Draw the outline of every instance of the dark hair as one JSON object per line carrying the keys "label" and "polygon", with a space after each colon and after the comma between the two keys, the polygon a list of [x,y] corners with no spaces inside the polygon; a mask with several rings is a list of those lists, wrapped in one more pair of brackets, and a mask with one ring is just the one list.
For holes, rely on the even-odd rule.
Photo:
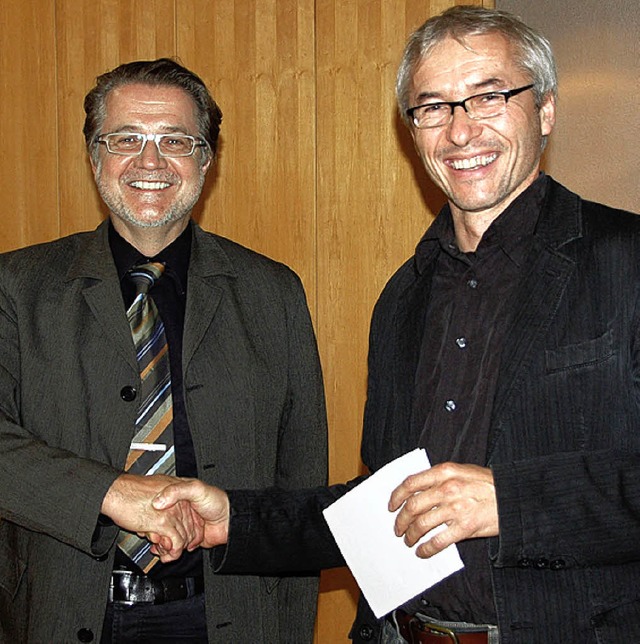
{"label": "dark hair", "polygon": [[95,87],[85,96],[84,107],[86,115],[83,131],[87,147],[93,155],[96,140],[106,117],[106,99],[109,93],[116,88],[126,85],[139,83],[154,86],[166,85],[181,88],[190,95],[196,105],[199,135],[208,143],[211,153],[215,158],[222,115],[221,110],[213,99],[201,78],[172,59],[168,58],[161,58],[153,61],[135,61],[123,64],[97,77]]}
{"label": "dark hair", "polygon": [[409,107],[410,84],[416,68],[436,44],[450,37],[464,44],[464,39],[469,36],[499,33],[515,46],[516,63],[529,77],[534,85],[533,91],[538,108],[549,93],[557,98],[557,78],[555,60],[549,43],[545,37],[525,24],[517,17],[507,12],[474,6],[453,6],[440,14],[429,19],[409,37],[397,75],[396,92],[400,113],[405,123],[410,124],[406,111]]}

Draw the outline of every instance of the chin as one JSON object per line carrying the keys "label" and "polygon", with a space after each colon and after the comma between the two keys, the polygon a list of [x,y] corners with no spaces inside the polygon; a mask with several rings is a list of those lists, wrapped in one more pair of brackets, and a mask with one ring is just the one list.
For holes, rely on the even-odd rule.
{"label": "chin", "polygon": [[171,212],[165,213],[137,214],[127,213],[121,218],[125,221],[139,228],[158,228],[174,222],[184,218],[185,216]]}

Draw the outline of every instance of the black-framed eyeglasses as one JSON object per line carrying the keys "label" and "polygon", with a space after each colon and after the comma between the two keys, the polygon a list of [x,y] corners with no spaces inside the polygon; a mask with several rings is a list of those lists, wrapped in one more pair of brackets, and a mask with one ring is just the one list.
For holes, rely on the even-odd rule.
{"label": "black-framed eyeglasses", "polygon": [[470,118],[477,120],[496,117],[504,113],[509,99],[520,93],[533,88],[534,83],[514,89],[502,90],[496,90],[471,96],[461,101],[443,101],[427,103],[407,109],[406,114],[416,128],[423,129],[447,125],[453,117],[454,109],[460,105]]}
{"label": "black-framed eyeglasses", "polygon": [[174,158],[191,156],[197,147],[207,147],[207,143],[203,140],[186,134],[166,133],[113,132],[100,135],[95,139],[97,143],[105,144],[108,152],[113,154],[125,156],[137,156],[142,153],[148,141],[152,141],[156,144],[160,157]]}

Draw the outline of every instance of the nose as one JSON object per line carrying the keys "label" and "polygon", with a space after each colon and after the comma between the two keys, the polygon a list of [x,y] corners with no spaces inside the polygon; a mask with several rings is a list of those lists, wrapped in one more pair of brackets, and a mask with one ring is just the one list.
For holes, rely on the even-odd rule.
{"label": "nose", "polygon": [[473,139],[479,135],[482,129],[482,124],[478,121],[470,118],[463,106],[460,105],[453,107],[451,119],[447,127],[447,137],[453,144],[459,147],[464,147]]}
{"label": "nose", "polygon": [[136,164],[147,169],[153,169],[165,167],[167,166],[166,158],[160,155],[156,142],[152,140],[146,140],[142,150],[138,156],[135,159]]}

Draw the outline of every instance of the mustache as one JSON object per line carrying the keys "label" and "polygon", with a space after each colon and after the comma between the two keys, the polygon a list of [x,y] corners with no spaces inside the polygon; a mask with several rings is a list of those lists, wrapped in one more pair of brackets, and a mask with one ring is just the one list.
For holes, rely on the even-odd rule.
{"label": "mustache", "polygon": [[447,157],[459,155],[461,152],[465,155],[482,155],[489,154],[493,152],[504,152],[504,146],[501,142],[488,140],[489,141],[475,142],[471,143],[469,146],[461,147],[450,145],[438,151],[438,158],[442,159]]}
{"label": "mustache", "polygon": [[180,178],[174,173],[166,170],[152,171],[139,171],[128,172],[121,177],[121,181],[125,183],[130,183],[134,181],[163,182],[175,184],[180,182]]}

